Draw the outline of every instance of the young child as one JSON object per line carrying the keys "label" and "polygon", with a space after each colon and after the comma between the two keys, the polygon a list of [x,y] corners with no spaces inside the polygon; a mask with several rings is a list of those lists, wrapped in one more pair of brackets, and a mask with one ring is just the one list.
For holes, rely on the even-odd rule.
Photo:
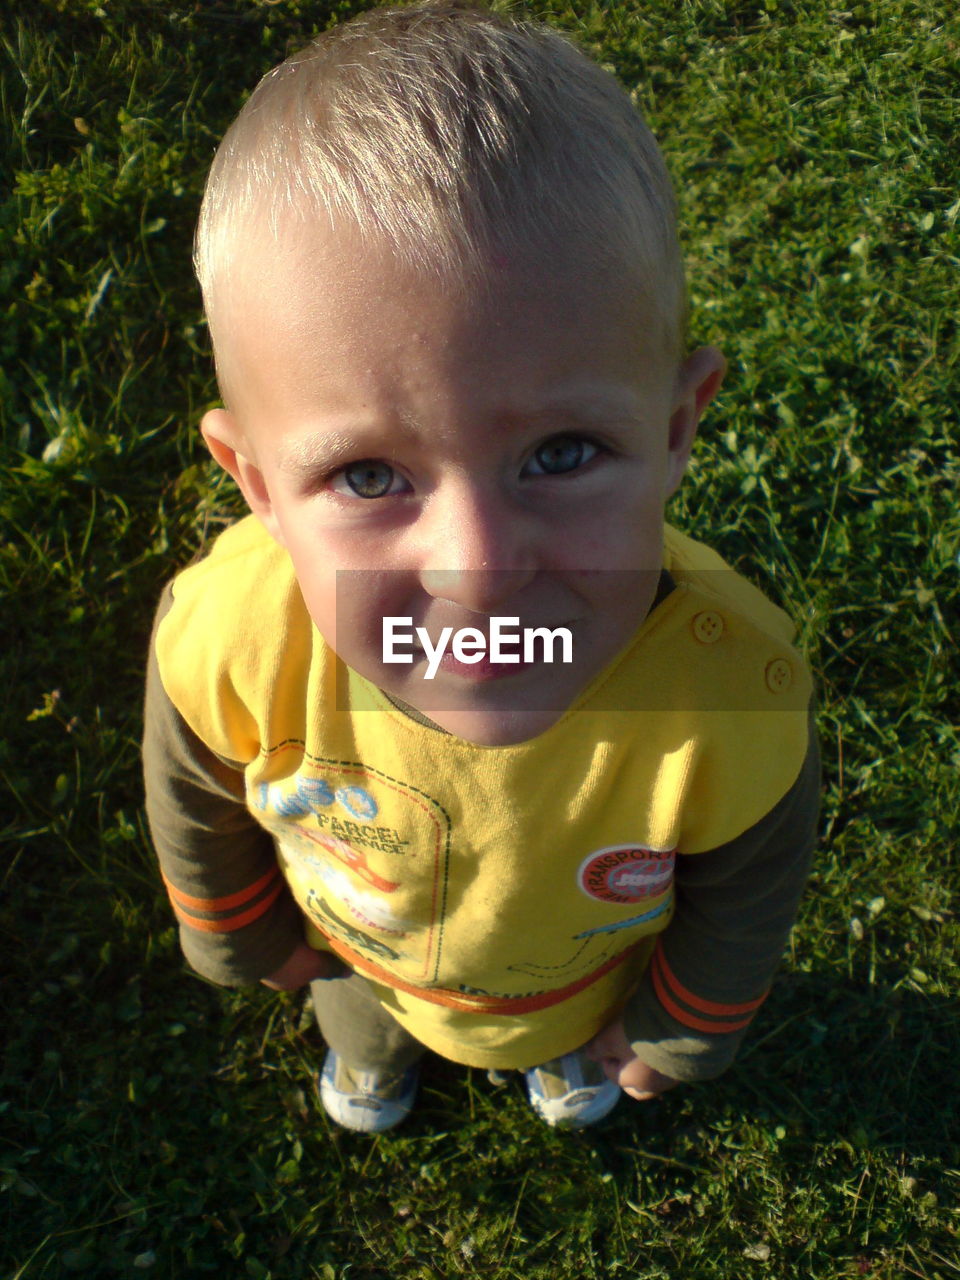
{"label": "young child", "polygon": [[327,1052],[319,1087],[326,1110],[348,1129],[385,1130],[410,1112],[424,1048],[469,1066],[525,1070],[530,1100],[545,1121],[583,1127],[609,1113],[622,1091],[640,1100],[723,1071],[766,993],[794,919],[815,834],[819,758],[809,724],[811,685],[786,616],[707,548],[663,524],[665,502],[681,482],[698,420],[723,378],[724,357],[712,346],[684,354],[685,293],[670,182],[653,136],[617,82],[554,31],[459,2],[369,12],[326,34],[264,78],[225,137],[212,166],[201,213],[196,256],[225,407],[205,414],[201,429],[214,458],[234,477],[252,511],[166,589],[152,642],[144,751],[149,821],[189,962],[214,983],[311,989]]}

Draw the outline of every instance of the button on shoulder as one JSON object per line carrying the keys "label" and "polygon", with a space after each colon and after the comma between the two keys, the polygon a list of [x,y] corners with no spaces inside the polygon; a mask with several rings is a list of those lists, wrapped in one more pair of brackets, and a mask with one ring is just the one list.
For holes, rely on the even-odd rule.
{"label": "button on shoulder", "polygon": [[793,680],[793,675],[790,665],[786,660],[778,658],[769,662],[766,668],[765,675],[766,684],[769,690],[774,693],[783,693],[791,687]]}
{"label": "button on shoulder", "polygon": [[720,614],[711,610],[696,613],[692,621],[693,634],[699,642],[710,645],[718,641],[722,636],[724,629],[724,621]]}

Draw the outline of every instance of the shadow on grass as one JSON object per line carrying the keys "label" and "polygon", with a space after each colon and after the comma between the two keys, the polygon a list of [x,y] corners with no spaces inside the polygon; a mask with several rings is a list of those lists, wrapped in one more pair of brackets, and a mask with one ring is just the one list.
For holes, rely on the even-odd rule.
{"label": "shadow on grass", "polygon": [[[0,1254],[23,1280],[75,1271],[134,1275],[156,1263],[161,1274],[205,1274],[226,1264],[241,1275],[365,1279],[410,1273],[439,1249],[453,1274],[499,1276],[615,1275],[641,1247],[653,1269],[629,1275],[736,1275],[744,1245],[808,1189],[825,1217],[797,1220],[774,1251],[798,1266],[816,1230],[827,1262],[859,1257],[847,1233],[832,1238],[825,1223],[840,1215],[867,1171],[922,1175],[924,1188],[943,1193],[937,1170],[955,1154],[960,1027],[954,1002],[910,990],[892,965],[864,984],[826,972],[781,975],[736,1066],[717,1081],[675,1091],[652,1105],[622,1103],[610,1121],[581,1135],[550,1132],[523,1103],[520,1078],[496,1090],[484,1076],[428,1056],[419,1108],[400,1130],[376,1139],[337,1131],[321,1112],[311,1082],[324,1050],[299,995],[220,991],[184,975],[171,928],[156,932],[162,904],[143,922],[147,946],[95,950],[67,933],[60,959],[9,988],[2,1116],[9,1144],[4,1162],[7,1215]],[[919,1229],[909,1206],[873,1232],[892,1251]],[[102,894],[87,923],[106,929],[114,904]],[[710,1242],[711,1266],[698,1260],[691,1230]],[[32,958],[20,953],[15,966],[26,977]]]}
{"label": "shadow on grass", "polygon": [[847,1133],[933,1158],[956,1156],[955,1136],[959,1129],[957,1078],[960,1059],[960,1012],[957,1001],[905,987],[903,970],[891,965],[878,970],[869,984],[827,972],[782,975],[731,1073],[720,1084],[748,1108],[751,1097],[785,1115],[797,1116],[812,1139],[829,1141]]}

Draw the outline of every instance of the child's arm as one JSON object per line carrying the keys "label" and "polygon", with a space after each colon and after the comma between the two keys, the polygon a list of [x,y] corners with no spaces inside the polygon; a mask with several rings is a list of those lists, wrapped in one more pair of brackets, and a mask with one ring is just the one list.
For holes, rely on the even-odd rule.
{"label": "child's arm", "polygon": [[820,784],[819,751],[811,722],[810,747],[795,785],[759,823],[722,847],[700,854],[677,857],[675,914],[666,930],[659,936],[651,963],[622,1017],[607,1025],[590,1044],[590,1053],[630,1095],[644,1099],[677,1084],[711,1078],[726,1069],[733,1060],[747,1028],[766,995],[788,939],[807,878],[816,832]]}
{"label": "child's arm", "polygon": [[[167,889],[179,922],[181,944],[187,960],[196,971],[219,985],[240,986],[260,980],[278,988],[290,988],[343,971],[338,962],[306,945],[302,917],[280,873],[271,838],[246,810],[242,770],[216,757],[187,725],[163,689],[152,637],[148,669],[143,754],[148,821]],[[157,623],[166,610],[162,604]]]}
{"label": "child's arm", "polygon": [[295,950],[285,963],[279,968],[260,980],[265,985],[276,990],[295,990],[316,980],[349,975],[349,970],[332,957],[311,947],[305,942],[300,942]]}

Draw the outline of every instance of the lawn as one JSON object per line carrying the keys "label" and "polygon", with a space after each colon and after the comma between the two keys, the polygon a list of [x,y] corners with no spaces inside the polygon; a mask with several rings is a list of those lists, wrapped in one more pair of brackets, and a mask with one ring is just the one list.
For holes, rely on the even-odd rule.
{"label": "lawn", "polygon": [[747,1276],[947,1280],[960,1275],[960,1019],[957,902],[960,795],[958,312],[960,29],[950,5],[887,0],[833,7],[824,0],[629,0],[616,4],[539,0],[524,7],[574,33],[632,89],[662,141],[680,196],[692,301],[691,343],[717,342],[731,361],[727,385],[703,426],[689,478],[670,513],[790,608],[817,676],[826,786],[814,874],[780,976],[736,1065],[721,1079],[619,1109],[611,1120],[580,1136],[547,1131],[526,1108],[518,1079],[496,1089],[483,1074],[429,1059],[420,1106],[407,1126],[373,1140],[332,1129],[312,1093],[319,1042],[301,994],[218,990],[186,971],[145,831],[138,763],[142,673],[151,613],[161,584],[241,509],[200,445],[196,422],[217,395],[189,250],[204,174],[219,136],[259,75],[332,21],[369,6],[276,0],[38,0],[0,18],[3,148],[0,157],[0,498],[3,1063],[0,1093],[0,1273],[9,1280],[73,1275],[383,1280],[460,1276],[499,1280],[717,1280]]}

